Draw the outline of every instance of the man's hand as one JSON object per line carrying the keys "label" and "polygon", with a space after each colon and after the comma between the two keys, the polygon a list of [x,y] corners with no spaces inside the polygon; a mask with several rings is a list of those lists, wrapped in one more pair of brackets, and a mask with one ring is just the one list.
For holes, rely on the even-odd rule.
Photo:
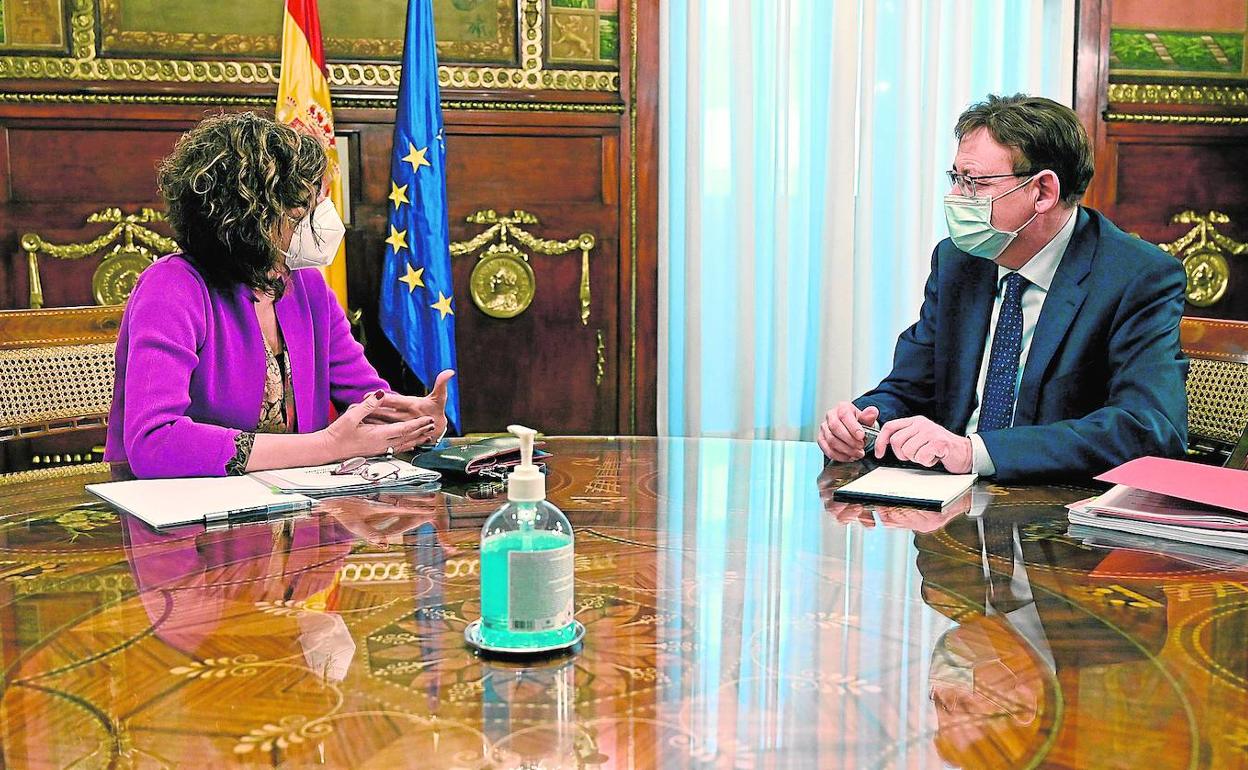
{"label": "man's hand", "polygon": [[430,439],[435,441],[444,434],[447,428],[447,419],[445,413],[448,383],[455,374],[454,370],[444,370],[439,374],[429,395],[424,397],[415,397],[387,392],[381,402],[364,421],[371,423],[388,423],[408,421],[420,417],[433,417],[434,427]]}
{"label": "man's hand", "polygon": [[843,401],[827,412],[824,420],[820,425],[817,443],[826,456],[838,462],[848,462],[864,457],[865,434],[861,427],[873,425],[878,420],[879,410],[873,406],[861,411],[851,402]]}
{"label": "man's hand", "polygon": [[885,423],[876,439],[874,455],[878,459],[883,458],[885,451],[891,447],[895,456],[900,460],[913,462],[930,468],[939,463],[950,473],[970,473],[973,467],[973,451],[970,438],[952,433],[924,416],[913,416],[891,420]]}

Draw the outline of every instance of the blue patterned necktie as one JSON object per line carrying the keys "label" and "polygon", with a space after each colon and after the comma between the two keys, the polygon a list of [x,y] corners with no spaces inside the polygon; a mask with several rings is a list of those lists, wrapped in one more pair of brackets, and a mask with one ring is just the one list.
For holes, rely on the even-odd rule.
{"label": "blue patterned necktie", "polygon": [[1021,350],[1023,323],[1021,295],[1028,281],[1020,274],[1016,272],[1006,276],[1004,295],[993,338],[977,430],[981,433],[1008,427],[1012,424],[1016,395],[1015,391]]}

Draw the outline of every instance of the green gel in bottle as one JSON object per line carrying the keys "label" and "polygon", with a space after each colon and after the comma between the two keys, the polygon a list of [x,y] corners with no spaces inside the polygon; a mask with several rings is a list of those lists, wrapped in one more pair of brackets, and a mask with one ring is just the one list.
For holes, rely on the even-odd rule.
{"label": "green gel in bottle", "polygon": [[481,595],[481,641],[488,647],[519,651],[551,649],[570,644],[576,635],[573,617],[573,532],[566,515],[545,499],[545,476],[531,463],[535,430],[512,424],[508,429],[520,439],[522,462],[508,477],[508,502],[491,515],[483,527],[480,554]]}

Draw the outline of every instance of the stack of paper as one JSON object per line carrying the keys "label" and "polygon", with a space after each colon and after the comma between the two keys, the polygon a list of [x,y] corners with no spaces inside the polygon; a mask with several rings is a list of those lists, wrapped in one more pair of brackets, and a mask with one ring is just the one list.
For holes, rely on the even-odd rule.
{"label": "stack of paper", "polygon": [[1248,552],[1202,545],[1170,539],[1164,539],[1072,523],[1067,531],[1069,536],[1081,541],[1084,545],[1109,550],[1126,550],[1155,555],[1160,555],[1186,563],[1202,569],[1231,570],[1248,570]]}
{"label": "stack of paper", "polygon": [[361,473],[335,474],[336,464],[258,472],[244,476],[217,478],[192,478],[137,480],[87,485],[86,489],[115,506],[157,528],[193,523],[215,524],[249,520],[311,507],[315,501],[306,495],[354,494],[382,487],[417,484],[439,480],[438,472],[419,468],[401,460],[387,459],[372,464]]}
{"label": "stack of paper", "polygon": [[135,516],[152,526],[159,528],[192,523],[211,524],[226,521],[238,521],[308,508],[315,502],[305,495],[280,493],[246,476],[217,478],[192,478],[136,480],[86,485],[86,489],[123,511]]}
{"label": "stack of paper", "polygon": [[842,500],[879,502],[916,507],[942,508],[965,493],[977,480],[976,474],[950,474],[942,472],[890,467],[878,467],[834,491],[834,499]]}
{"label": "stack of paper", "polygon": [[1069,506],[1068,518],[1072,524],[1216,547],[1248,550],[1248,472],[1160,458],[1146,457],[1129,462],[1096,478],[1117,485],[1104,494]]}
{"label": "stack of paper", "polygon": [[[383,487],[419,484],[440,480],[439,472],[416,467],[408,462],[396,459],[377,460],[365,473],[334,474],[334,470],[340,467],[340,463],[256,472],[248,475],[278,491],[303,493],[309,495],[353,494]],[[373,481],[370,476],[381,476]]]}

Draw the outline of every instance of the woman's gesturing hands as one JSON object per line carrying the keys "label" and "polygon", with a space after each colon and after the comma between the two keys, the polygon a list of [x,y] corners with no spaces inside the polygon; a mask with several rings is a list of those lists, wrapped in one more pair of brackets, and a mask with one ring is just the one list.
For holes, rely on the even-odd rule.
{"label": "woman's gesturing hands", "polygon": [[339,459],[357,456],[370,456],[407,451],[436,439],[440,435],[437,421],[434,416],[424,415],[393,421],[376,421],[370,420],[382,407],[383,402],[394,395],[380,390],[368,396],[361,402],[351,406],[322,432],[329,456]]}

